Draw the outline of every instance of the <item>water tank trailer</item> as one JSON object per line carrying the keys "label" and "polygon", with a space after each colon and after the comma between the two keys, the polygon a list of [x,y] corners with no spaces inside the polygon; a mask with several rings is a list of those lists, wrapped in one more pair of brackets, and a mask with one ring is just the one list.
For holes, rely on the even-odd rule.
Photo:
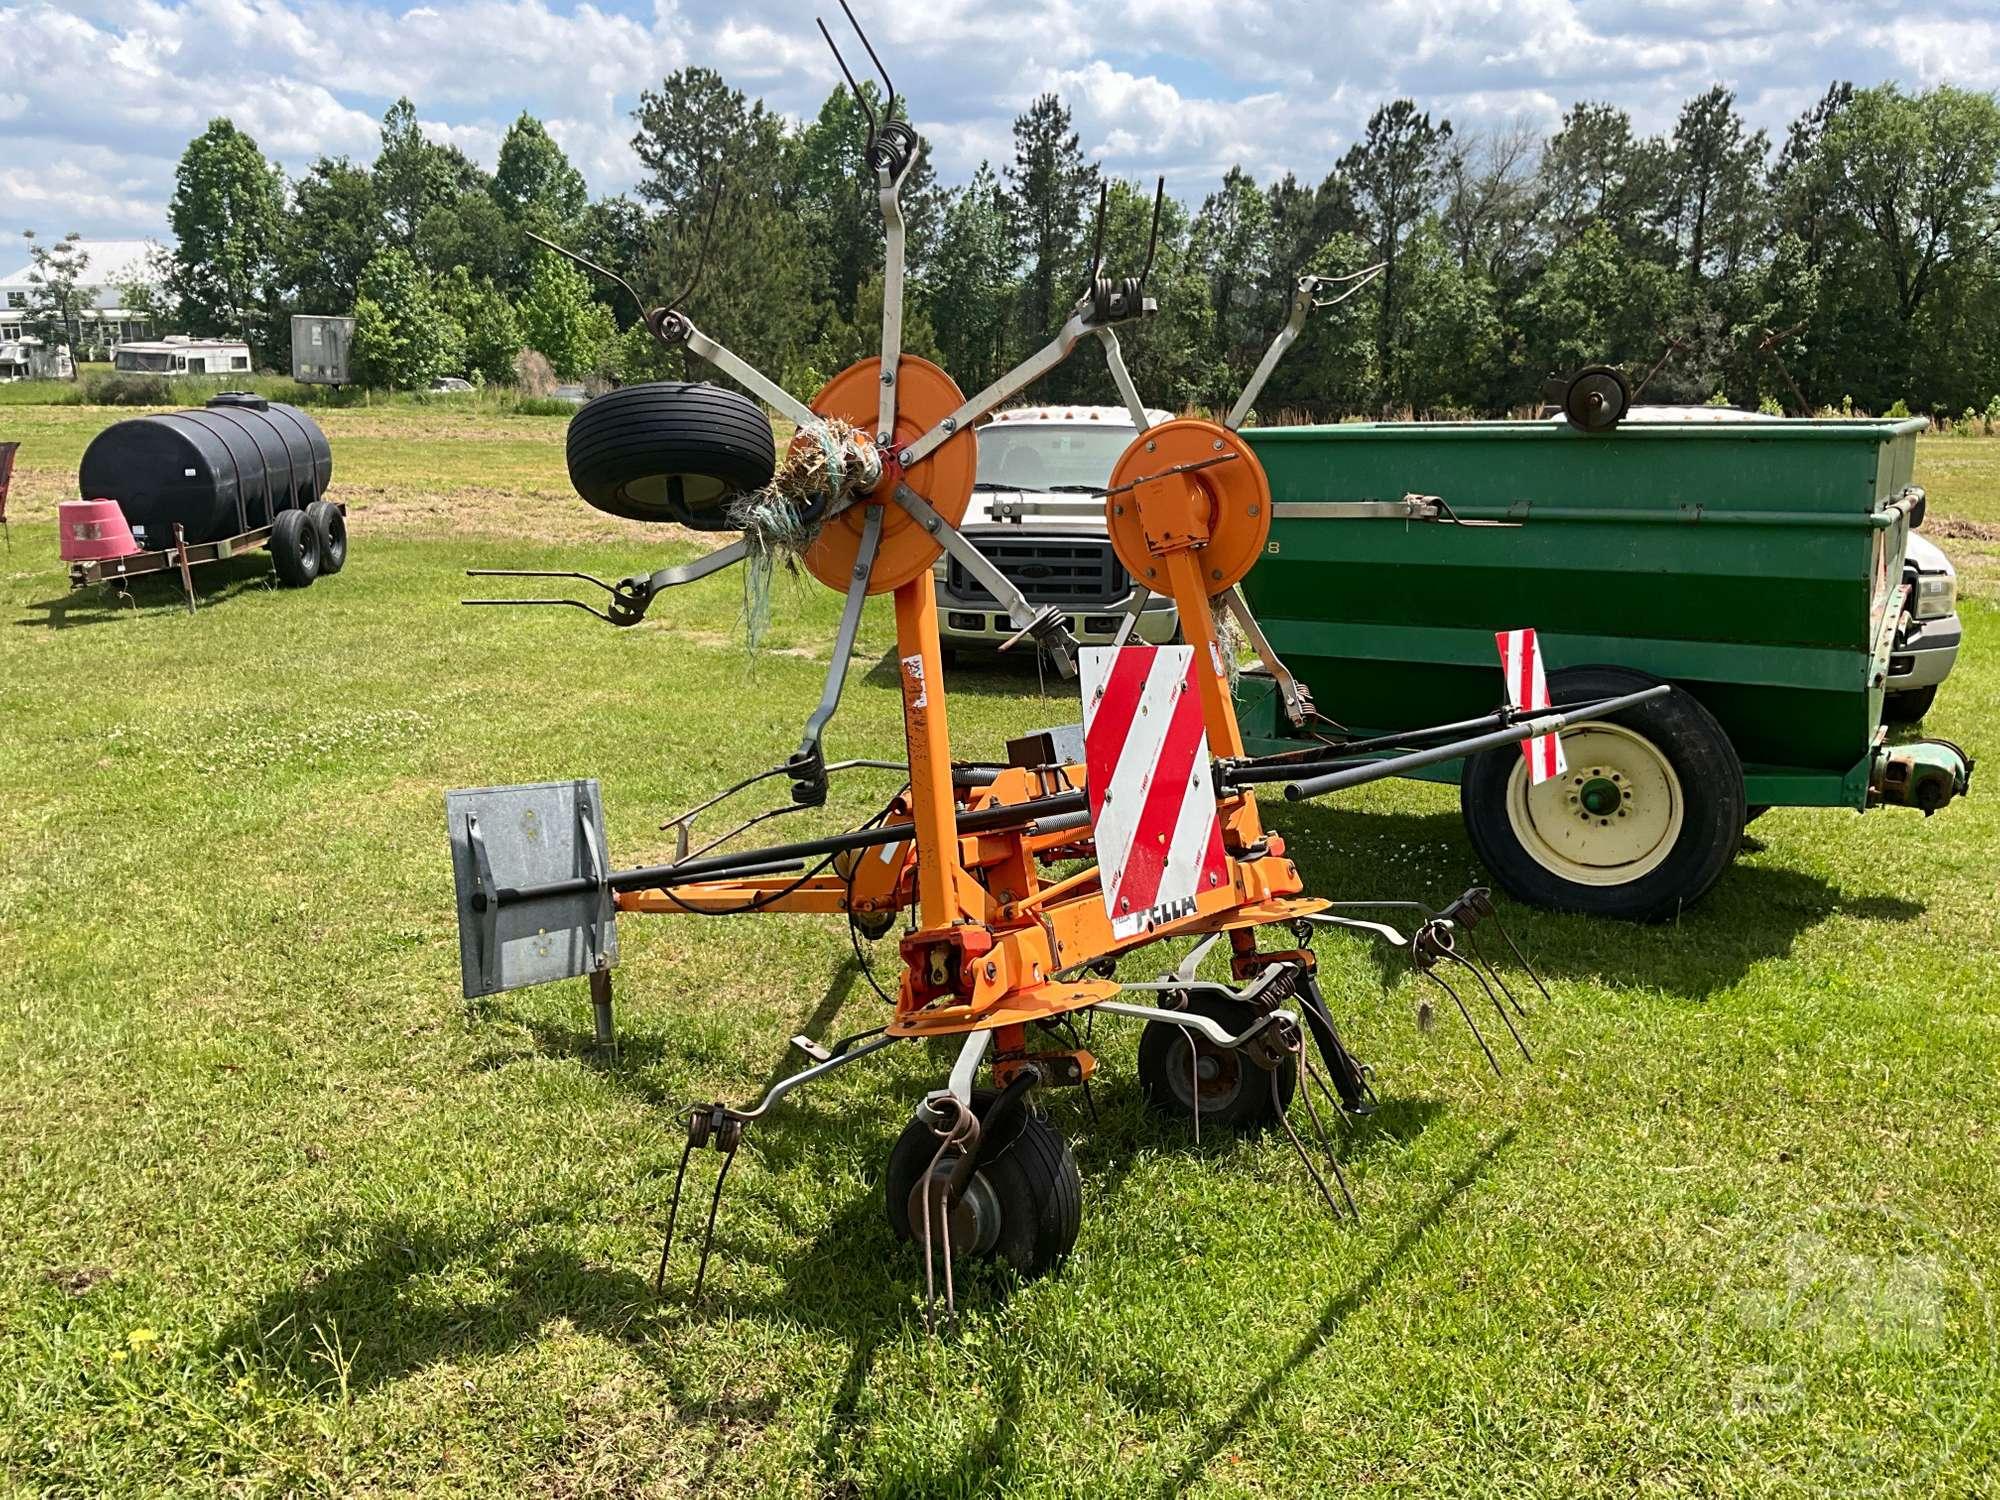
{"label": "water tank trailer", "polygon": [[114,423],[91,441],[79,466],[80,499],[60,506],[60,545],[73,590],[103,583],[128,602],[133,578],[178,570],[190,612],[195,607],[191,568],[263,547],[270,551],[276,576],[287,587],[302,588],[343,568],[348,554],[344,504],[325,498],[332,474],[331,447],[317,422],[293,406],[244,392],[224,392],[199,409],[142,416]]}

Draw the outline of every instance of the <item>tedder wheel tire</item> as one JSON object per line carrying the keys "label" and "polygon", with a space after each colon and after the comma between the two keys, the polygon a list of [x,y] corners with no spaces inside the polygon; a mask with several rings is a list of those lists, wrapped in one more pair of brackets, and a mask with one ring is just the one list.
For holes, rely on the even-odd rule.
{"label": "tedder wheel tire", "polygon": [[276,574],[283,585],[294,588],[307,588],[317,577],[321,569],[322,553],[320,536],[303,509],[294,508],[282,511],[274,519],[268,543]]}
{"label": "tedder wheel tire", "polygon": [[[1261,1132],[1277,1120],[1269,1074],[1242,1051],[1219,1048],[1201,1034],[1167,1022],[1149,1021],[1142,1031],[1138,1052],[1138,1076],[1143,1094],[1153,1109],[1191,1123],[1198,1072],[1202,1124],[1249,1133]],[[1214,1020],[1235,1036],[1255,1022],[1260,1012],[1249,1003],[1198,992],[1191,996],[1186,1011]],[[1289,1056],[1277,1069],[1278,1106],[1288,1108],[1297,1085],[1297,1060]]]}
{"label": "tedder wheel tire", "polygon": [[320,576],[330,576],[341,571],[346,562],[348,543],[344,516],[338,507],[330,502],[320,500],[309,503],[305,512],[318,535],[320,551]]}
{"label": "tedder wheel tire", "polygon": [[1932,685],[1924,688],[1885,694],[1883,716],[1885,722],[1895,724],[1914,724],[1923,720],[1933,706],[1938,693],[1938,685]]}
{"label": "tedder wheel tire", "polygon": [[568,426],[566,449],[570,478],[579,495],[595,508],[627,519],[676,523],[700,530],[732,530],[727,502],[738,493],[758,489],[769,482],[775,470],[775,438],[763,409],[746,395],[706,383],[654,382],[624,387],[593,399],[578,411]]}
{"label": "tedder wheel tire", "polygon": [[[1075,1243],[1080,1228],[1081,1184],[1076,1162],[1062,1136],[1025,1101],[989,1139],[982,1139],[975,1168],[952,1216],[953,1252],[961,1258],[1004,1261],[1026,1278],[1042,1275],[1057,1268]],[[912,1119],[893,1147],[885,1176],[885,1199],[890,1226],[900,1241],[916,1241],[922,1234],[922,1202],[916,1191],[938,1148],[939,1139],[921,1119]],[[996,1089],[974,1089],[971,1108],[983,1117],[998,1097]]]}
{"label": "tedder wheel tire", "polygon": [[[1558,910],[1647,921],[1670,919],[1709,890],[1738,850],[1747,816],[1742,765],[1722,727],[1692,695],[1679,691],[1562,731],[1567,775],[1531,789],[1523,754],[1512,744],[1471,757],[1461,779],[1461,809],[1474,849],[1500,884],[1518,900]],[[1652,685],[1658,680],[1627,668],[1584,666],[1550,673],[1550,695],[1559,703],[1622,695]]]}

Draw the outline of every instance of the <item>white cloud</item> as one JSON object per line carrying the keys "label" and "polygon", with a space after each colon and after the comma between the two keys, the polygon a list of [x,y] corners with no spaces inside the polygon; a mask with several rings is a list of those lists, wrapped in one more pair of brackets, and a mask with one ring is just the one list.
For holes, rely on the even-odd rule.
{"label": "white cloud", "polygon": [[[1058,88],[1072,105],[1085,146],[1126,176],[1168,172],[1170,188],[1197,199],[1229,164],[1321,177],[1382,101],[1402,94],[1466,127],[1524,118],[1548,126],[1576,99],[1605,99],[1630,110],[1643,130],[1669,129],[1682,101],[1719,80],[1737,89],[1746,115],[1774,133],[1835,79],[2000,87],[2000,23],[1938,0],[1825,0],[1807,15],[1791,0],[1627,0],[1616,8],[1579,0],[1199,0],[863,0],[858,6],[948,180],[1011,154],[1011,119],[1040,90]],[[792,119],[812,115],[840,74],[797,0],[91,0],[0,0],[0,28],[15,58],[33,57],[0,92],[0,201],[44,231],[161,229],[179,150],[215,114],[226,112],[295,173],[321,153],[373,157],[383,108],[407,92],[429,131],[490,165],[508,123],[525,109],[542,117],[599,194],[628,189],[637,174],[629,115],[640,90],[679,66],[702,63]],[[831,1],[820,6],[856,73],[868,74],[867,57]]]}

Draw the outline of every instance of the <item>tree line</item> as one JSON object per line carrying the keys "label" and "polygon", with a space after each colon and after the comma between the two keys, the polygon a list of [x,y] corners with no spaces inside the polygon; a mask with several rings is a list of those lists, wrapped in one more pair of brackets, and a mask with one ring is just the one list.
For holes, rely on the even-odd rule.
{"label": "tree line", "polygon": [[[1536,402],[1549,373],[1605,362],[1647,378],[1646,400],[1728,402],[1801,413],[1832,407],[1954,413],[2000,394],[2000,105],[1985,92],[1836,84],[1774,141],[1748,126],[1724,86],[1687,101],[1670,133],[1647,136],[1615,105],[1579,102],[1547,136],[1525,126],[1464,131],[1402,99],[1385,104],[1317,182],[1290,174],[1262,183],[1236,167],[1194,207],[1168,194],[1150,284],[1159,315],[1120,335],[1147,400],[1168,407],[1227,405],[1283,320],[1296,277],[1384,265],[1376,282],[1317,320],[1265,390],[1261,407],[1323,417],[1360,413],[1496,414]],[[228,119],[215,120],[181,157],[170,215],[177,243],[156,295],[187,333],[246,335],[266,360],[283,363],[291,312],[354,313],[362,378],[408,388],[447,373],[510,380],[520,348],[540,350],[561,379],[678,377],[684,360],[651,344],[628,297],[537,244],[539,234],[623,273],[650,299],[677,295],[702,328],[795,389],[809,390],[876,346],[881,300],[881,231],[858,103],[841,89],[796,127],[707,68],[687,68],[642,94],[633,117],[641,177],[632,194],[591,199],[583,179],[539,121],[524,114],[507,133],[490,174],[453,146],[426,139],[407,98],[388,110],[373,163],[324,157],[290,180]],[[1152,185],[1106,178],[1084,153],[1065,102],[1050,93],[1013,122],[1013,157],[946,188],[921,155],[904,190],[911,292],[904,347],[937,359],[971,391],[1050,338],[1081,289],[1101,186],[1105,273],[1133,274],[1146,253]],[[1036,388],[1052,401],[1114,400],[1102,363],[1085,351]]]}

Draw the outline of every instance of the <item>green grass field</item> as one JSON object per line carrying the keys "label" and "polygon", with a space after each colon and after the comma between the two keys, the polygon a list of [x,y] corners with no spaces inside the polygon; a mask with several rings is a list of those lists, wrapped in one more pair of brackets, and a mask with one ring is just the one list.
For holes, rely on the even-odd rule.
{"label": "green grass field", "polygon": [[[193,618],[164,584],[126,611],[67,596],[52,521],[85,442],[114,412],[23,406],[0,411],[0,438],[24,441],[0,592],[0,1474],[17,1494],[1088,1495],[2000,1493],[2000,1134],[2000,814],[1989,787],[1940,815],[1774,811],[1709,898],[1675,925],[1642,929],[1508,909],[1555,991],[1528,1031],[1538,1059],[1493,1081],[1462,1028],[1413,1024],[1420,981],[1360,943],[1321,942],[1327,992],[1389,1105],[1344,1147],[1363,1222],[1330,1222],[1281,1140],[1226,1141],[1149,1120],[1131,1078],[1137,1031],[1098,1026],[1097,1123],[1066,1093],[1049,1102],[1085,1174],[1083,1236],[1061,1276],[1022,1286],[972,1277],[955,1339],[922,1332],[920,1258],[889,1235],[878,1180],[890,1143],[948,1058],[906,1047],[797,1096],[752,1132],[730,1179],[706,1299],[690,1307],[691,1254],[654,1298],[652,1268],[689,1102],[749,1099],[790,1064],[782,1038],[857,1030],[883,1018],[839,923],[822,919],[626,919],[617,1063],[595,1058],[581,984],[462,1001],[441,795],[448,787],[599,775],[621,864],[663,854],[662,816],[789,752],[818,688],[838,601],[784,582],[765,650],[746,655],[732,575],[664,598],[645,627],[616,633],[573,611],[466,611],[463,566],[581,567],[613,577],[693,550],[595,515],[568,494],[558,419],[418,408],[324,412],[355,546],[347,572],[298,595],[270,588],[261,557],[211,569]],[[1447,788],[1397,782],[1320,809],[1275,808],[1314,889],[1341,897],[1448,897],[1480,878]],[[1918,459],[1937,534],[1962,566],[1970,647],[1926,728],[1986,751],[2000,693],[2000,442],[1924,438]],[[950,706],[959,754],[991,756],[1006,735],[1074,716],[1060,684],[1017,669],[958,673]],[[900,756],[891,621],[872,607],[832,751]],[[894,787],[861,785],[816,819],[826,829],[862,816]]]}

